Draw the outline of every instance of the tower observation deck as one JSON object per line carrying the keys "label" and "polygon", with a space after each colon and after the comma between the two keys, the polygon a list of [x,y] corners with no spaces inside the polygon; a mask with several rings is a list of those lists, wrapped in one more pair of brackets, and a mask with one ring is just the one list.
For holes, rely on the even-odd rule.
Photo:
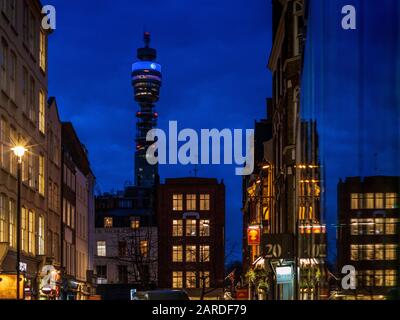
{"label": "tower observation deck", "polygon": [[156,127],[157,123],[158,115],[155,111],[155,104],[159,99],[159,94],[162,81],[161,65],[156,62],[157,55],[157,51],[150,47],[150,33],[144,32],[144,39],[145,47],[137,49],[137,56],[138,60],[132,66],[132,84],[134,91],[134,96],[135,100],[139,105],[139,110],[136,115],[137,119],[136,130],[135,172],[135,185],[152,187],[155,183],[155,180],[158,173],[158,165],[150,165],[146,159],[146,154],[147,148],[154,142],[146,142],[146,136],[148,131]]}

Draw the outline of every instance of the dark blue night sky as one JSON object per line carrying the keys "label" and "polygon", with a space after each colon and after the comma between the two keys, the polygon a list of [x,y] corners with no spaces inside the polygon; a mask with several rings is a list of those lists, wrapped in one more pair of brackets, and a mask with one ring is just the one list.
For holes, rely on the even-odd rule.
{"label": "dark blue night sky", "polygon": [[[48,2],[57,8],[57,29],[49,41],[49,95],[56,96],[62,119],[73,123],[82,141],[89,149],[91,162],[101,191],[120,190],[126,180],[133,181],[133,161],[136,112],[138,108],[133,99],[130,77],[131,64],[136,58],[136,48],[142,46],[142,34],[145,29],[152,33],[152,45],[158,49],[158,60],[163,66],[164,81],[157,109],[160,116],[159,127],[167,131],[168,121],[177,120],[181,129],[222,128],[252,128],[255,120],[265,117],[265,98],[271,95],[271,75],[266,67],[271,46],[271,1],[267,0],[167,0],[116,0],[78,1],[53,0]],[[339,177],[380,174],[399,174],[399,106],[400,70],[399,7],[398,0],[361,1],[351,0],[326,0],[312,2],[303,78],[303,114],[305,118],[317,118],[320,133],[322,160],[326,169],[326,212],[328,224],[335,225],[336,205],[336,187]],[[234,175],[234,166],[200,166],[198,175],[224,179],[227,193],[227,238],[229,246],[236,245],[235,255],[229,259],[241,259],[241,178]],[[345,31],[340,28],[341,7],[353,3],[357,8],[359,28],[355,31]],[[162,166],[160,170],[161,178],[192,175],[193,167],[175,166]],[[331,244],[335,228],[331,228]]]}

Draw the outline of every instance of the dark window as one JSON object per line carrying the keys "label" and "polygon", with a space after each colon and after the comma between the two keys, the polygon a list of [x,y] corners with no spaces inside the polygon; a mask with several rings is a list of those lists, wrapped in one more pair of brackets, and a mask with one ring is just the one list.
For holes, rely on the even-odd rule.
{"label": "dark window", "polygon": [[119,256],[126,256],[127,254],[127,242],[125,241],[119,241],[118,244],[118,248]]}
{"label": "dark window", "polygon": [[128,283],[128,273],[127,266],[125,265],[122,265],[118,266],[118,279],[119,283]]}
{"label": "dark window", "polygon": [[107,266],[105,265],[100,265],[96,266],[97,277],[100,278],[106,279],[107,277]]}

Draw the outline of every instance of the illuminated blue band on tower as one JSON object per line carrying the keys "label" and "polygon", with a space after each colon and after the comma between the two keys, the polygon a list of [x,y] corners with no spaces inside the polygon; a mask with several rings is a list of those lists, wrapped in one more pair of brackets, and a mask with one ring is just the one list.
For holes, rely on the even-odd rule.
{"label": "illuminated blue band on tower", "polygon": [[140,70],[151,70],[158,71],[160,74],[161,72],[161,65],[155,62],[149,61],[137,61],[139,62],[135,62],[132,66],[132,72]]}

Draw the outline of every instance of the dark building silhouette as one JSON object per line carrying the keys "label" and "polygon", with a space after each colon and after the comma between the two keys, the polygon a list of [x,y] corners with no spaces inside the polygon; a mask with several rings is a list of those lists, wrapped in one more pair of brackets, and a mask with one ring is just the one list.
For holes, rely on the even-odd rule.
{"label": "dark building silhouette", "polygon": [[224,236],[225,224],[225,187],[223,183],[213,179],[191,177],[193,178],[182,178],[166,179],[165,184],[160,184],[157,189],[157,213],[159,244],[158,255],[159,265],[158,272],[159,288],[184,288],[193,297],[200,297],[205,294],[221,297],[224,279],[224,272],[225,240]]}
{"label": "dark building silhouette", "polygon": [[132,84],[134,91],[134,95],[135,101],[139,103],[140,109],[136,115],[137,119],[135,165],[135,185],[153,187],[158,175],[158,165],[152,165],[147,162],[146,157],[146,151],[153,142],[146,141],[146,136],[149,130],[153,129],[157,123],[158,114],[154,111],[155,104],[159,99],[159,94],[162,78],[161,69],[161,65],[156,62],[157,54],[156,50],[150,47],[150,33],[145,32],[144,37],[145,47],[137,49],[137,57],[139,60],[132,65]]}
{"label": "dark building silhouette", "polygon": [[399,219],[400,210],[399,205],[400,177],[392,176],[372,176],[368,177],[349,177],[344,181],[340,180],[338,187],[338,221],[339,225],[337,246],[338,254],[338,264],[339,272],[345,264],[355,266],[357,278],[356,289],[341,292],[347,299],[385,299],[390,295],[390,291],[399,285],[398,275],[400,270],[399,249],[400,240]]}

